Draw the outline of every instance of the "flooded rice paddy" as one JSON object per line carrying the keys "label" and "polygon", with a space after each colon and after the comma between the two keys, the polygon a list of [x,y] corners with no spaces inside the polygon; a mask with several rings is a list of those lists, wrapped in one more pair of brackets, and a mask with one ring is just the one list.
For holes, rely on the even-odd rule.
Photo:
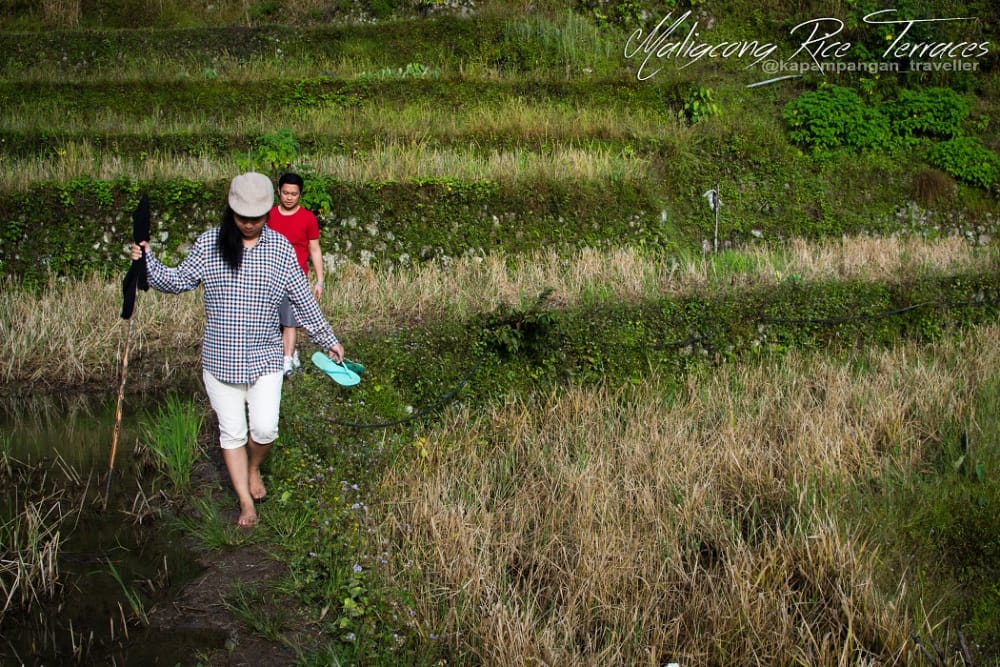
{"label": "flooded rice paddy", "polygon": [[155,410],[162,395],[128,395],[125,399],[111,485],[107,484],[118,394],[67,394],[0,399],[0,486],[0,521],[7,529],[0,534],[7,543],[0,548],[0,665],[166,665],[189,664],[200,649],[220,648],[226,640],[216,631],[161,632],[145,623],[144,615],[155,605],[169,604],[172,595],[202,571],[192,552],[158,509],[157,489],[165,483],[156,479],[137,445],[150,409]]}

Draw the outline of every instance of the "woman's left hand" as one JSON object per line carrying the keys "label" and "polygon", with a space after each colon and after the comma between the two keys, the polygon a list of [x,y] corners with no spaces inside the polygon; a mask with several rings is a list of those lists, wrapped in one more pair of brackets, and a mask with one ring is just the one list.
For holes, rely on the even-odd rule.
{"label": "woman's left hand", "polygon": [[335,362],[339,364],[343,362],[344,357],[345,353],[344,348],[342,344],[338,342],[338,343],[329,349],[328,354]]}

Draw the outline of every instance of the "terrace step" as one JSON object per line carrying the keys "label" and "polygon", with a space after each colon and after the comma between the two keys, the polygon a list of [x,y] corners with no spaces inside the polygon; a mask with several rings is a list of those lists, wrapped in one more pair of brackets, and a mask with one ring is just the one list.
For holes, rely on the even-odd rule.
{"label": "terrace step", "polygon": [[580,108],[608,109],[667,113],[669,104],[677,101],[677,87],[643,83],[630,79],[546,80],[493,82],[462,78],[442,79],[402,79],[387,81],[364,81],[319,76],[309,79],[284,79],[241,82],[211,80],[85,81],[52,83],[0,81],[0,96],[10,113],[18,109],[47,108],[56,105],[70,117],[116,114],[126,117],[147,118],[153,110],[167,109],[172,117],[197,119],[286,112],[290,109],[379,107],[400,107],[424,103],[438,109],[459,108],[466,104],[557,103],[569,110]]}
{"label": "terrace step", "polygon": [[212,62],[222,59],[247,62],[276,58],[285,59],[293,70],[297,60],[333,62],[360,54],[381,56],[378,62],[384,66],[404,66],[410,62],[434,63],[438,66],[466,62],[471,59],[496,57],[496,44],[504,42],[504,21],[498,18],[441,16],[417,21],[403,21],[335,26],[292,27],[286,26],[173,29],[100,30],[92,29],[25,32],[3,31],[4,49],[0,51],[0,71],[12,72],[47,65],[66,67],[81,75],[103,68],[120,68],[124,62],[150,60],[154,67],[172,63]]}

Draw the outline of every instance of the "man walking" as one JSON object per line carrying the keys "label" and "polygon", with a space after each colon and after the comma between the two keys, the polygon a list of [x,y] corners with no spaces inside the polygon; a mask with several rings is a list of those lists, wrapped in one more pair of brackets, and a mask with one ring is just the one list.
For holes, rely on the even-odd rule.
{"label": "man walking", "polygon": [[[324,284],[323,259],[319,239],[318,221],[315,214],[299,204],[304,184],[303,178],[299,174],[290,172],[282,175],[278,181],[279,201],[271,210],[268,219],[268,227],[286,237],[294,248],[298,262],[304,274],[308,277],[308,264],[311,263],[316,276],[313,291],[317,302],[321,297]],[[287,299],[282,303],[280,314],[284,352],[283,369],[286,376],[290,375],[300,364],[296,347],[296,332],[299,325]]]}

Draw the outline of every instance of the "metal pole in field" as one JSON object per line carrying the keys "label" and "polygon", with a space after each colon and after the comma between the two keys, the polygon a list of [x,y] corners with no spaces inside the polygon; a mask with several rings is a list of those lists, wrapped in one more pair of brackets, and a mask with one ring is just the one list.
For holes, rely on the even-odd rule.
{"label": "metal pole in field", "polygon": [[713,252],[718,253],[718,247],[719,215],[719,210],[721,206],[721,200],[719,194],[719,186],[717,183],[716,187],[705,192],[702,196],[706,198],[715,215],[715,224],[713,242]]}
{"label": "metal pole in field", "polygon": [[713,205],[715,216],[714,246],[714,252],[718,253],[719,214],[720,203],[719,190],[719,186],[717,183],[715,190],[715,199]]}

